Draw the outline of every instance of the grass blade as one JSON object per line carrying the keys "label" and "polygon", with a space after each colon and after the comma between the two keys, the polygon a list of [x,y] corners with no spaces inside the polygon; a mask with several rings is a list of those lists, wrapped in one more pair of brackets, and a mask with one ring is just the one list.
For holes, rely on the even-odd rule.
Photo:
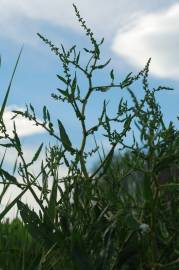
{"label": "grass blade", "polygon": [[[9,94],[11,88],[12,82],[17,68],[18,62],[19,64],[20,57],[22,53],[23,47],[22,47],[19,54],[17,59],[16,62],[11,78],[9,84],[6,94],[4,98],[2,106],[0,112],[0,120],[2,120],[2,118],[5,108]],[[1,64],[1,60],[0,62]]]}

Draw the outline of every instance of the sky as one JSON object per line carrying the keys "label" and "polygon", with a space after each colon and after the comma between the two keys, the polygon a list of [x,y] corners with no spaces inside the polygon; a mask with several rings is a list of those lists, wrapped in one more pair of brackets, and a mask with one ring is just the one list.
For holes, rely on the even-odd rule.
{"label": "sky", "polygon": [[[135,0],[131,1],[127,0],[78,0],[74,1],[68,0],[0,0],[0,53],[1,57],[0,80],[0,102],[2,103],[19,51],[24,46],[19,65],[13,82],[4,117],[8,129],[11,133],[13,125],[11,118],[13,109],[23,110],[26,104],[32,103],[40,120],[42,116],[42,107],[47,104],[53,120],[58,118],[63,121],[73,143],[78,144],[80,140],[79,127],[77,122],[72,115],[72,111],[63,104],[57,104],[50,96],[60,86],[56,74],[60,74],[61,68],[58,60],[36,35],[38,31],[58,46],[62,43],[65,47],[69,48],[76,44],[79,48],[88,47],[89,43],[75,16],[72,3],[76,4],[82,17],[86,20],[87,24],[93,31],[99,41],[103,36],[105,40],[103,47],[103,60],[112,59],[109,66],[109,70],[113,68],[119,82],[130,72],[136,73],[144,67],[148,59],[152,58],[150,69],[150,83],[152,87],[163,85],[173,87],[175,91],[160,94],[160,103],[167,123],[171,120],[179,127],[176,117],[179,113],[179,108],[178,104],[179,98],[179,55],[178,51],[179,43],[179,2],[174,0]],[[42,141],[48,144],[48,138],[44,130],[35,126],[19,116],[16,120],[17,131],[23,143],[23,147],[26,158],[29,160]],[[105,97],[100,96],[92,99],[88,109],[89,124],[94,122],[98,115],[97,111],[102,105]],[[105,96],[110,102],[109,111],[113,112],[115,102],[121,97],[119,92],[112,91]],[[12,151],[6,158],[6,166],[12,166],[17,155]],[[100,73],[98,78],[99,82],[106,82],[106,73]]]}

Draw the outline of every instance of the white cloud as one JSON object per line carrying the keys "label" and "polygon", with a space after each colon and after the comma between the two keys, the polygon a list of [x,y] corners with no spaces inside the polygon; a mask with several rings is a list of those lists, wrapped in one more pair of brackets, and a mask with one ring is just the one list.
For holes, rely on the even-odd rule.
{"label": "white cloud", "polygon": [[[41,30],[41,23],[45,22],[47,25],[56,26],[67,27],[74,30],[81,31],[79,24],[75,18],[72,4],[74,1],[80,11],[81,15],[87,20],[89,27],[92,27],[97,34],[109,38],[116,31],[118,27],[125,27],[133,21],[145,11],[161,9],[170,4],[170,5],[176,0],[167,1],[169,0],[153,0],[149,1],[137,0],[133,1],[129,0],[110,0],[112,1],[104,0],[75,0],[77,1],[69,0],[27,0],[0,0],[0,27],[6,31],[0,31],[0,35],[13,39],[21,43],[35,43],[35,33]],[[60,36],[60,30],[58,34]]]}
{"label": "white cloud", "polygon": [[6,126],[8,134],[11,135],[12,135],[13,127],[13,122],[15,121],[17,133],[19,137],[23,137],[32,135],[37,134],[43,133],[46,131],[41,127],[37,126],[31,121],[23,117],[19,116],[18,116],[13,120],[11,119],[14,115],[12,111],[13,110],[25,111],[24,110],[24,108],[20,108],[16,106],[13,105],[6,108],[5,111],[3,115],[4,122]]}
{"label": "white cloud", "polygon": [[175,79],[179,79],[179,56],[178,52],[179,38],[179,3],[171,7],[165,11],[147,14],[139,19],[137,23],[126,32],[119,32],[116,37],[113,43],[112,48],[118,55],[124,58],[131,64],[136,67],[140,68],[144,66],[149,57],[152,57],[151,69],[151,73],[157,76],[162,77],[166,77]]}

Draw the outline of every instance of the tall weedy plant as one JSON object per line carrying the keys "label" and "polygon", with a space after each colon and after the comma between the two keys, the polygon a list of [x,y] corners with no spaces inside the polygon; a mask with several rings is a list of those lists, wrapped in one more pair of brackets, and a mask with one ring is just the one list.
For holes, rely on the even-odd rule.
{"label": "tall weedy plant", "polygon": [[[22,155],[20,139],[16,148],[21,160],[19,167],[19,173],[40,206],[39,214],[18,199],[17,204],[22,218],[30,234],[41,242],[44,248],[44,254],[37,269],[96,269],[103,270],[131,269],[131,264],[134,269],[177,269],[179,261],[178,256],[179,249],[178,232],[178,189],[177,178],[173,177],[169,182],[162,184],[158,180],[160,172],[170,163],[178,166],[179,158],[179,135],[172,122],[167,127],[164,123],[161,109],[156,100],[156,92],[163,90],[172,90],[169,88],[160,86],[151,90],[148,84],[149,60],[143,70],[136,75],[129,73],[119,84],[112,69],[109,74],[109,83],[104,85],[96,85],[93,79],[97,72],[101,72],[109,64],[110,60],[103,63],[101,59],[101,46],[104,40],[97,42],[91,29],[87,27],[85,20],[81,17],[77,7],[73,5],[78,20],[89,39],[91,48],[83,48],[88,57],[87,63],[82,64],[81,54],[74,45],[68,51],[62,46],[58,48],[44,36],[37,34],[62,63],[63,73],[57,76],[62,86],[58,90],[57,94],[52,93],[52,98],[59,102],[65,102],[72,107],[76,117],[81,125],[82,139],[79,147],[75,147],[66,130],[61,118],[54,123],[46,106],[43,107],[43,122],[38,121],[34,107],[30,104],[25,111],[14,111],[15,115],[20,115],[29,119],[37,125],[42,126],[57,143],[46,148],[46,158],[41,164],[41,173],[37,176],[32,175],[29,171],[30,166],[36,161],[42,149],[41,145],[30,163],[26,163]],[[104,99],[103,107],[100,116],[94,126],[88,128],[86,111],[91,97],[97,91],[103,93],[109,91],[115,87],[129,92],[132,102],[131,106],[122,97],[119,102],[116,115],[111,118],[107,111],[107,103]],[[132,158],[125,158],[124,170],[120,166],[120,173],[115,175],[109,172],[116,148],[131,150]],[[95,140],[95,148],[87,152],[87,143],[91,136],[95,138],[95,134],[102,129],[110,144],[110,150],[102,157],[100,153],[99,143]],[[140,133],[140,142],[133,135],[133,141],[131,145],[125,144],[125,139],[135,124]],[[137,182],[132,191],[123,184],[130,178],[135,182],[135,171],[141,171],[143,180]],[[131,89],[133,83],[142,79],[143,97],[139,100]],[[93,172],[88,171],[87,161],[97,153],[101,161]],[[83,76],[87,83],[86,92],[82,94],[79,77]],[[64,178],[60,176],[60,169],[63,164],[67,167],[67,174]],[[34,187],[39,189],[41,193],[40,198],[34,191]],[[118,124],[121,128],[120,133],[112,124]],[[15,131],[16,141],[18,135]],[[172,190],[171,196],[167,196]]]}

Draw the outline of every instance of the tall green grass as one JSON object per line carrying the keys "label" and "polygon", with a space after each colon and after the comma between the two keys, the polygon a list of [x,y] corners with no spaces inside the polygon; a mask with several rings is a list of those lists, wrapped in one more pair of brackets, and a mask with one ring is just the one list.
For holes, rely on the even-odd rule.
{"label": "tall green grass", "polygon": [[38,266],[43,253],[43,247],[34,239],[30,235],[22,222],[17,218],[12,221],[6,220],[0,223],[0,269],[5,270],[27,270],[38,269],[37,266]]}

